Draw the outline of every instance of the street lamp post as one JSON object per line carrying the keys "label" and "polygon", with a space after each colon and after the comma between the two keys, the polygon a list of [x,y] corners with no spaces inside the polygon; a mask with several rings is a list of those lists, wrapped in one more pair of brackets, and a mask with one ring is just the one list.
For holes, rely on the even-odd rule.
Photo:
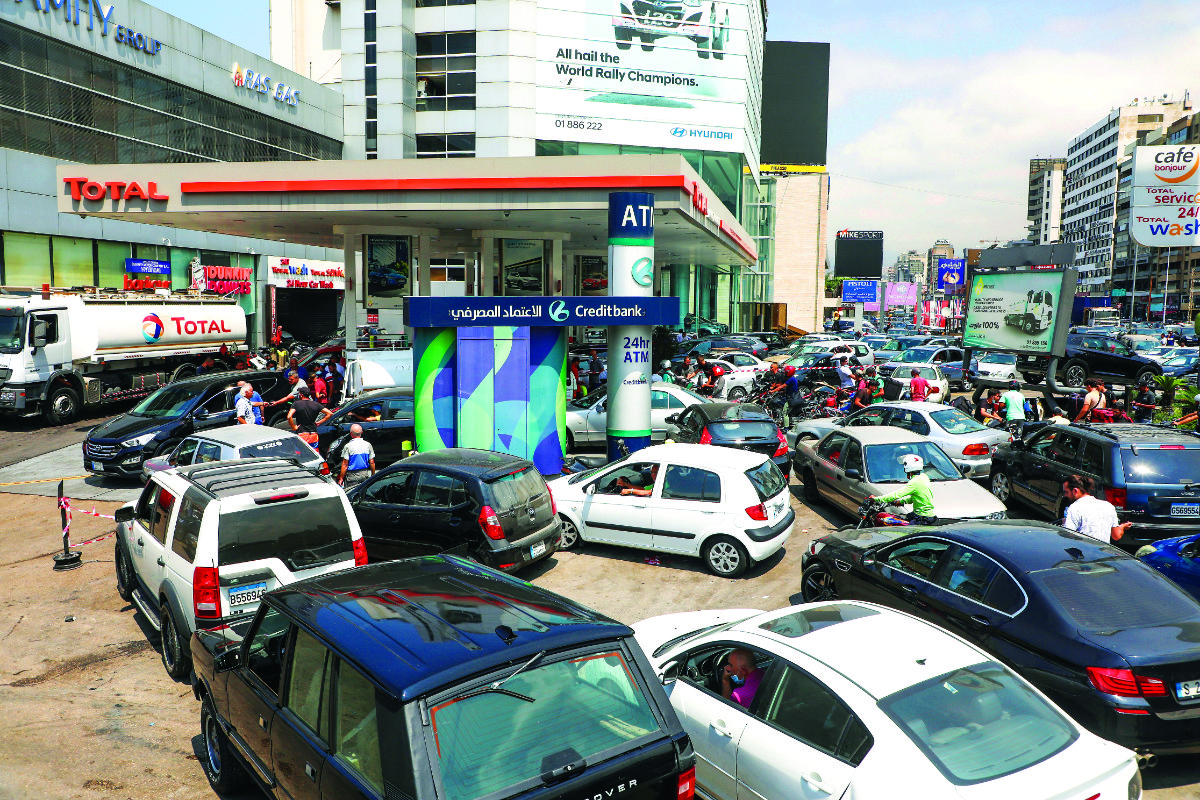
{"label": "street lamp post", "polygon": [[[1136,287],[1137,267],[1138,253],[1137,248],[1138,246],[1136,241],[1134,241],[1134,249],[1133,268],[1131,288],[1131,299],[1130,322],[1135,322],[1136,304]],[[1132,236],[1129,237],[1132,241]]]}

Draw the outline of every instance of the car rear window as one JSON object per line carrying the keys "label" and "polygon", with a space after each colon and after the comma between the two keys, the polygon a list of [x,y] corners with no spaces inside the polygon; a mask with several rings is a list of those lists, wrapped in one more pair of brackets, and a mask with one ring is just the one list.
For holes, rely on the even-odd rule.
{"label": "car rear window", "polygon": [[509,794],[519,785],[541,786],[543,775],[581,761],[590,768],[618,754],[639,748],[661,734],[659,724],[621,649],[610,649],[548,661],[503,677],[494,675],[458,693],[436,700],[430,712],[442,797],[452,800],[464,800]]}
{"label": "car rear window", "polygon": [[1067,563],[1055,568],[1033,572],[1031,576],[1068,617],[1081,628],[1092,630],[1119,630],[1124,628],[1169,625],[1185,620],[1194,620],[1197,615],[1195,601],[1151,568],[1135,561],[1124,562],[1089,562]]}
{"label": "car rear window", "polygon": [[531,466],[518,472],[503,476],[489,483],[496,510],[501,512],[520,506],[526,505],[531,497],[535,497],[547,491],[545,482],[539,473]]}
{"label": "car rear window", "polygon": [[228,565],[278,557],[292,572],[354,558],[349,519],[340,496],[322,498],[308,498],[298,501],[262,505],[239,511],[221,514],[218,530],[218,565]]}
{"label": "car rear window", "polygon": [[771,460],[766,460],[760,465],[745,472],[745,474],[754,488],[760,500],[764,502],[776,496],[787,489],[787,480],[782,473]]}
{"label": "car rear window", "polygon": [[996,662],[985,662],[928,680],[880,700],[878,706],[890,716],[952,784],[961,785],[980,783],[1022,770],[1047,759],[1066,748],[1078,738],[1078,731],[1060,712],[1039,696],[1014,674]]}
{"label": "car rear window", "polygon": [[1136,451],[1126,448],[1121,448],[1121,456],[1126,482],[1132,484],[1167,484],[1178,485],[1186,481],[1200,483],[1200,447],[1181,445],[1170,446],[1137,446]]}
{"label": "car rear window", "polygon": [[958,409],[948,409],[931,413],[930,416],[940,428],[953,435],[969,433],[987,429],[986,427]]}
{"label": "car rear window", "polygon": [[274,457],[293,458],[302,464],[317,458],[317,454],[307,443],[295,436],[289,436],[274,440],[240,447],[240,454],[242,458]]}
{"label": "car rear window", "polygon": [[761,421],[726,421],[711,423],[711,432],[715,437],[735,439],[762,438],[776,438],[778,428],[773,422]]}

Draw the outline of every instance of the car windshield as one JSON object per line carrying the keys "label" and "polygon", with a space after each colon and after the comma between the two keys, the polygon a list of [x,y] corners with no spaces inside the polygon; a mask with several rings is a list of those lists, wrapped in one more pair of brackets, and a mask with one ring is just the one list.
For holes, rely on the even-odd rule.
{"label": "car windshield", "polygon": [[319,458],[313,449],[296,435],[289,435],[276,440],[241,446],[238,457],[243,458],[274,457],[295,459],[299,464],[305,464]]}
{"label": "car windshield", "polygon": [[910,454],[916,454],[926,462],[924,472],[932,482],[962,480],[960,472],[938,446],[931,442],[907,442],[902,443],[869,445],[864,448],[868,482],[877,484],[886,483],[905,483],[907,479],[902,464],[903,457]]}
{"label": "car windshield", "polygon": [[1048,759],[1078,739],[1078,730],[1057,710],[1008,669],[996,662],[984,662],[925,681],[879,700],[878,706],[892,719],[953,785],[967,785],[992,780],[1027,768]]}
{"label": "car windshield", "polygon": [[939,349],[932,347],[920,347],[909,349],[903,352],[899,361],[911,363],[925,363],[930,362]]}
{"label": "car windshield", "polygon": [[1167,360],[1164,365],[1172,367],[1191,367],[1200,357],[1195,354],[1184,354],[1175,356]]}
{"label": "car windshield", "polygon": [[200,394],[199,388],[192,386],[169,385],[159,389],[136,405],[129,413],[134,415],[152,418],[173,418],[182,415],[186,410]]}
{"label": "car windshield", "polygon": [[823,343],[814,343],[806,345],[800,350],[800,354],[828,353],[830,350],[831,344],[827,342]]}
{"label": "car windshield", "polygon": [[452,800],[507,796],[518,785],[542,787],[547,776],[569,765],[592,766],[648,743],[659,734],[659,724],[621,649],[611,649],[570,655],[511,672],[505,677],[493,674],[433,701],[428,715],[435,744],[435,768],[442,786],[437,795]]}
{"label": "car windshield", "polygon": [[938,426],[948,433],[955,435],[970,433],[988,429],[986,427],[956,408],[950,408],[945,410],[932,412],[929,416]]}
{"label": "car windshield", "polygon": [[673,391],[680,393],[698,402],[708,402],[711,401],[680,385],[673,385]]}
{"label": "car windshield", "polygon": [[811,368],[820,365],[831,366],[827,352],[826,354],[802,354],[789,359],[785,363],[785,365],[792,366],[799,368]]}
{"label": "car windshield", "polygon": [[898,351],[902,352],[917,347],[923,343],[919,338],[906,338],[894,339],[888,342],[883,349],[890,351]]}
{"label": "car windshield", "polygon": [[1070,560],[1064,552],[1064,561],[1052,568],[1031,572],[1030,576],[1058,606],[1065,616],[1082,629],[1111,632],[1129,628],[1146,628],[1196,622],[1200,617],[1195,601],[1170,580],[1142,562],[1126,558],[1086,562]]}
{"label": "car windshield", "polygon": [[274,558],[279,558],[292,572],[353,559],[354,555],[349,519],[339,492],[338,496],[259,505],[244,510],[221,514],[218,529],[218,565],[229,565]]}
{"label": "car windshield", "polygon": [[23,346],[24,317],[22,308],[5,307],[0,309],[0,352],[11,353],[19,353]]}
{"label": "car windshield", "polygon": [[1009,365],[1016,364],[1016,355],[1012,353],[1004,353],[990,352],[985,354],[979,359],[980,363],[997,364],[1005,364]]}
{"label": "car windshield", "polygon": [[768,459],[758,466],[745,472],[760,500],[764,502],[778,495],[787,489],[787,480],[772,461]]}
{"label": "car windshield", "polygon": [[586,409],[594,406],[607,395],[604,386],[590,392],[583,397],[570,401],[569,405],[576,408]]}
{"label": "car windshield", "polygon": [[1139,340],[1131,343],[1132,349],[1136,352],[1142,352],[1157,348],[1159,346],[1157,340]]}
{"label": "car windshield", "polygon": [[1133,484],[1168,484],[1177,486],[1182,483],[1200,483],[1200,447],[1181,445],[1140,446],[1126,447],[1120,451],[1126,482]]}

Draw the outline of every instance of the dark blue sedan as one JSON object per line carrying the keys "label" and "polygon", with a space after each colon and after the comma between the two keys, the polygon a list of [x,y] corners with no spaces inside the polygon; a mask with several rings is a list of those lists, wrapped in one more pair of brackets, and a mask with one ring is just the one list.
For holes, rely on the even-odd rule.
{"label": "dark blue sedan", "polygon": [[1107,544],[1049,524],[1015,521],[969,522],[939,527],[894,527],[862,530],[844,529],[814,541],[803,557],[802,596],[792,602],[844,598],[878,603],[928,620],[991,652],[1040,689],[1083,726],[1116,743],[1156,755],[1200,752],[1200,603],[1148,565]]}
{"label": "dark blue sedan", "polygon": [[1194,597],[1200,600],[1200,534],[1161,540],[1141,548],[1136,552],[1137,557],[1171,579]]}
{"label": "dark blue sedan", "polygon": [[1162,369],[1164,375],[1188,379],[1195,383],[1195,376],[1200,368],[1200,355],[1193,353],[1185,353],[1171,358],[1163,362]]}

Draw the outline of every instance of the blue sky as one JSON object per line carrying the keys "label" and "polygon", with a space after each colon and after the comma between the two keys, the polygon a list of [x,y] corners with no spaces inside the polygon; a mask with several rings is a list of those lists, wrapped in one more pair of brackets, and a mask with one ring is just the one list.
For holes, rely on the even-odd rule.
{"label": "blue sky", "polygon": [[[906,249],[927,250],[936,239],[947,238],[958,249],[980,246],[980,240],[1021,238],[1024,233],[1029,158],[1064,155],[1069,140],[1117,106],[1138,97],[1194,91],[1200,102],[1200,16],[1196,2],[1089,0],[895,3],[878,0],[769,0],[768,39],[831,42],[831,82],[829,168],[831,175],[830,228],[883,229],[887,264]],[[162,9],[263,55],[268,55],[268,0],[213,1],[149,0]]]}

